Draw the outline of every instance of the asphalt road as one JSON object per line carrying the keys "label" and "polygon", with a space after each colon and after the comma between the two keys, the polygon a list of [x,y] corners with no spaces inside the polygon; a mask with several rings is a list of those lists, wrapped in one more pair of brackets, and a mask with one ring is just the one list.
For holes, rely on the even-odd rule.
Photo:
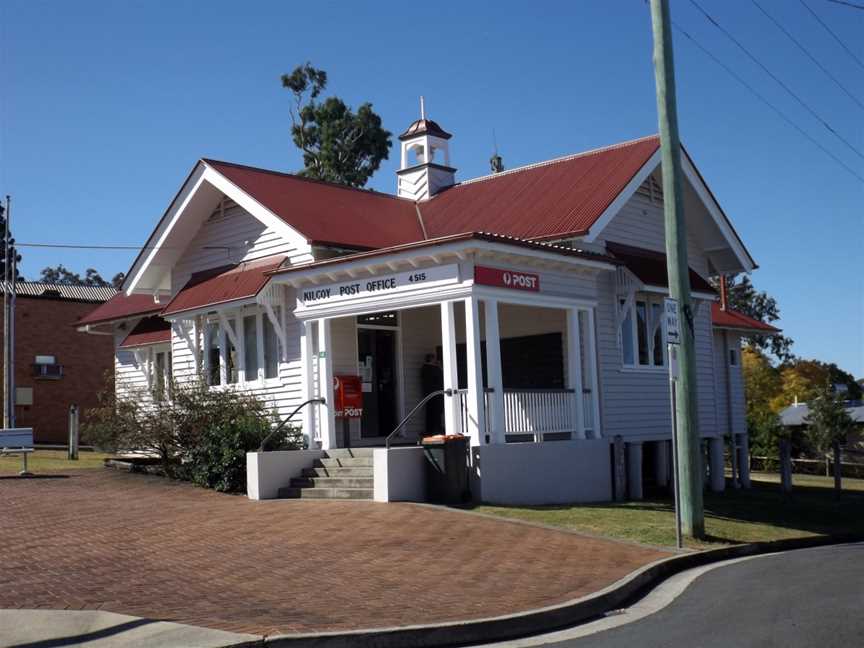
{"label": "asphalt road", "polygon": [[[562,648],[659,648],[664,647],[709,648],[781,647],[786,648],[864,648],[864,543],[793,551],[736,562],[706,572],[696,578],[673,600],[648,616],[585,636],[568,638],[568,631],[526,641],[501,644],[513,646],[539,645]],[[614,615],[596,624],[601,629],[604,622],[614,622]],[[629,610],[619,617],[624,622]]]}

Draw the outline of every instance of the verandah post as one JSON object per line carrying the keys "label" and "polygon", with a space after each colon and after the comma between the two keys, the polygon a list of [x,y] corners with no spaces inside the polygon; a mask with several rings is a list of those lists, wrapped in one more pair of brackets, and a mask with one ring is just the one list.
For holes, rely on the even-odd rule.
{"label": "verandah post", "polygon": [[579,324],[579,308],[571,307],[566,310],[567,342],[568,352],[567,365],[569,386],[574,392],[571,399],[571,416],[575,425],[575,434],[578,439],[586,438],[585,429],[585,420],[583,398],[581,347]]}
{"label": "verandah post", "polygon": [[[301,322],[300,350],[301,360],[301,402],[305,402],[314,397],[314,369],[313,365],[314,347],[314,339],[313,322],[308,320]],[[314,415],[315,411],[312,406],[305,406],[302,411],[302,428],[308,449],[315,449],[315,439],[314,428],[315,420]]]}
{"label": "verandah post", "polygon": [[487,414],[490,418],[489,427],[491,434],[491,443],[504,443],[506,439],[504,391],[500,346],[500,334],[498,301],[493,299],[484,300],[486,351],[488,385],[493,391],[488,395],[489,410]]}
{"label": "verandah post", "polygon": [[470,445],[475,446],[487,444],[485,421],[486,417],[483,386],[479,318],[479,300],[474,296],[465,298],[466,349],[467,363],[467,394],[468,432],[471,438]]}
{"label": "verandah post", "polygon": [[445,433],[449,435],[463,432],[460,423],[460,407],[459,398],[454,394],[458,389],[458,376],[457,353],[455,325],[455,306],[453,301],[446,301],[441,303],[442,354],[443,384],[444,390],[453,390],[454,396],[444,396],[445,416]]}
{"label": "verandah post", "polygon": [[319,405],[319,423],[321,434],[321,448],[325,450],[335,447],[335,421],[332,347],[331,320],[327,319],[318,319],[318,361],[319,395],[325,399],[325,403]]}

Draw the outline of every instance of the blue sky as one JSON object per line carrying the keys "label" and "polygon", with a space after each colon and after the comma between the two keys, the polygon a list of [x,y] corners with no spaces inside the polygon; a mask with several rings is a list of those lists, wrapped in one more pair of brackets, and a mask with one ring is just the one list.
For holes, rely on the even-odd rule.
{"label": "blue sky", "polygon": [[[450,153],[462,179],[487,173],[494,129],[506,166],[512,167],[656,132],[649,10],[642,0],[455,3],[241,2],[52,2],[4,0],[0,9],[0,192],[13,194],[14,234],[20,242],[142,244],[197,158],[205,156],[291,171],[302,166],[289,134],[289,94],[280,87],[279,75],[308,60],[329,72],[329,91],[354,105],[369,100],[396,135],[418,115],[418,95],[426,95],[428,113],[454,135]],[[752,280],[779,300],[783,327],[800,355],[834,362],[864,377],[864,186],[762,105],[685,39],[675,36],[681,138],[760,265]],[[864,151],[864,113],[748,1],[699,0],[701,4],[853,145]],[[862,161],[750,61],[686,0],[672,0],[673,18],[860,175],[864,175]],[[864,72],[796,1],[758,0],[864,103]],[[44,266],[61,263],[79,272],[92,265],[107,277],[128,267],[134,252],[49,250],[24,248],[23,273],[32,279]],[[824,0],[806,1],[859,57],[864,60],[864,12]],[[393,152],[369,185],[379,191],[394,191],[398,150]]]}

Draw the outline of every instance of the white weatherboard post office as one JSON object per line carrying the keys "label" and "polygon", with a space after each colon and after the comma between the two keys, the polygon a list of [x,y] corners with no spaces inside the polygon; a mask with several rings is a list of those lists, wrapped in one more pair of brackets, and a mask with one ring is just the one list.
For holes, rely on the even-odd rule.
{"label": "white weatherboard post office", "polygon": [[[626,453],[627,496],[641,498],[644,485],[666,486],[670,478],[670,414],[663,299],[667,295],[659,141],[649,137],[457,183],[448,150],[451,135],[424,117],[401,134],[401,164],[396,195],[347,188],[272,171],[204,159],[196,164],[131,268],[122,293],[82,320],[81,329],[115,336],[117,393],[145,393],[147,398],[171,398],[165,387],[169,375],[181,382],[201,375],[215,389],[240,389],[255,394],[284,416],[313,398],[297,415],[308,450],[249,454],[249,497],[371,497],[383,501],[424,498],[424,454],[414,442],[426,431],[422,410],[391,440],[405,445],[385,448],[385,441],[425,394],[421,373],[429,354],[440,359],[445,390],[443,424],[446,433],[469,436],[473,497],[492,503],[598,502],[613,498],[612,447],[619,436]],[[747,483],[747,446],[739,352],[741,336],[777,331],[720,304],[707,278],[754,270],[755,263],[687,154],[682,154],[697,354],[699,431],[705,442],[710,488],[723,489],[723,438],[733,434],[743,483]],[[334,410],[334,376],[360,376],[363,415],[344,426]]]}

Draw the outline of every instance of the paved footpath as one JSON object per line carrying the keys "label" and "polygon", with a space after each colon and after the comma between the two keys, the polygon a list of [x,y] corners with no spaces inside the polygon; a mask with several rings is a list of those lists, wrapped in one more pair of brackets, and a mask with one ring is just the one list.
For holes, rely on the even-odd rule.
{"label": "paved footpath", "polygon": [[256,635],[422,624],[501,615],[562,602],[601,589],[639,567],[669,555],[659,550],[431,507],[367,502],[251,501],[242,496],[230,496],[155,477],[105,470],[68,472],[68,477],[25,480],[0,478],[0,544],[4,548],[0,608],[97,610]]}

